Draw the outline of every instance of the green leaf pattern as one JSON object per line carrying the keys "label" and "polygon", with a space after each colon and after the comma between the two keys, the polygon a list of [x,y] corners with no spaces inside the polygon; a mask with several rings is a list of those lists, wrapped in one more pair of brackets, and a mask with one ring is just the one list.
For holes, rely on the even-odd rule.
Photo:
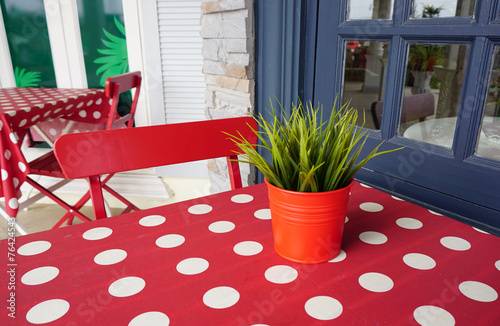
{"label": "green leaf pattern", "polygon": [[122,37],[114,35],[104,29],[103,32],[108,40],[100,38],[106,49],[96,49],[102,56],[93,61],[95,63],[101,65],[96,71],[96,75],[102,74],[100,80],[100,84],[104,87],[106,79],[109,77],[129,72],[125,32],[125,28],[115,16],[114,22],[119,32],[123,35]]}
{"label": "green leaf pattern", "polygon": [[30,71],[26,71],[26,69],[19,69],[19,67],[15,67],[14,74],[16,85],[18,87],[38,87],[40,82],[41,82],[41,72]]}

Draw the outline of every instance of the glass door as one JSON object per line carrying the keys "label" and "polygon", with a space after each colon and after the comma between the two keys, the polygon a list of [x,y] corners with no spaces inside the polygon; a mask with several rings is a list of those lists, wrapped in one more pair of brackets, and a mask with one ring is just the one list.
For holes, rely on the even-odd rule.
{"label": "glass door", "polygon": [[384,140],[383,148],[395,148],[403,146],[404,150],[372,160],[357,176],[365,182],[426,204],[448,215],[500,232],[500,116],[499,112],[500,28],[498,16],[489,14],[499,12],[498,1],[482,1],[480,6],[473,0],[342,0],[339,5],[332,2],[319,0],[317,13],[318,17],[314,101],[324,103],[325,108],[332,107],[336,95],[343,102],[348,102],[360,112],[358,124],[368,129],[370,148]]}

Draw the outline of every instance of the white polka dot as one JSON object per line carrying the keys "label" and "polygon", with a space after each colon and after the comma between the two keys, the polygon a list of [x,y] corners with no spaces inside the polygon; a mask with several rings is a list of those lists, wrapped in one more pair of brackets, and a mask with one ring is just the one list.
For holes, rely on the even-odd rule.
{"label": "white polka dot", "polygon": [[420,325],[425,326],[455,326],[455,320],[453,316],[447,311],[441,308],[434,306],[427,305],[425,306],[421,306],[416,309],[413,314],[414,318]]}
{"label": "white polka dot", "polygon": [[271,219],[271,213],[270,209],[261,209],[257,211],[254,214],[255,217],[262,220],[267,220]]}
{"label": "white polka dot", "polygon": [[86,105],[89,106],[91,106],[93,104],[93,100],[89,100]]}
{"label": "white polka dot", "polygon": [[177,234],[169,234],[161,237],[156,240],[156,245],[161,248],[172,248],[177,247],[184,243],[185,242],[185,238],[181,235]]}
{"label": "white polka dot", "polygon": [[346,215],[345,219],[345,223],[349,222],[349,219]]}
{"label": "white polka dot", "polygon": [[267,269],[265,273],[265,278],[270,282],[277,284],[286,284],[294,281],[298,276],[297,270],[289,266],[283,265],[277,265]]}
{"label": "white polka dot", "polygon": [[94,111],[93,116],[95,119],[100,119],[101,117],[101,112],[98,111]]}
{"label": "white polka dot", "polygon": [[45,118],[51,114],[53,112],[49,111],[46,111],[43,115],[44,119]]}
{"label": "white polka dot", "polygon": [[138,293],[144,289],[146,283],[143,279],[135,276],[129,276],[131,277],[126,277],[119,279],[111,284],[108,289],[109,293],[113,296],[118,297],[126,297],[134,295]]}
{"label": "white polka dot", "polygon": [[15,134],[14,133],[10,133],[9,137],[12,143],[17,144],[18,142],[18,140]]}
{"label": "white polka dot", "polygon": [[99,98],[95,103],[98,105],[100,105],[102,102],[102,98]]}
{"label": "white polka dot", "polygon": [[485,234],[489,234],[489,233],[485,231],[475,227],[473,227],[474,230],[481,233]]}
{"label": "white polka dot", "polygon": [[55,267],[51,266],[46,266],[42,267],[36,268],[24,274],[21,279],[21,283],[28,285],[37,285],[46,283],[52,280],[57,277],[59,273],[59,269]]}
{"label": "white polka dot", "polygon": [[[78,103],[76,107],[79,108],[83,107],[84,103],[82,102],[79,103],[79,105]],[[85,116],[83,116],[80,114],[83,118]],[[86,117],[86,113],[85,111],[85,115]]]}
{"label": "white polka dot", "polygon": [[252,201],[253,200],[253,196],[246,194],[240,194],[233,196],[231,199],[232,202],[239,203],[247,203]]}
{"label": "white polka dot", "polygon": [[16,209],[20,206],[19,205],[17,198],[11,198],[8,203],[8,206],[12,209]]}
{"label": "white polka dot", "polygon": [[68,105],[65,109],[66,110],[70,110],[73,106],[73,104]]}
{"label": "white polka dot", "polygon": [[360,240],[368,244],[372,244],[376,245],[385,243],[388,239],[385,235],[379,232],[371,231],[366,231],[368,232],[364,232],[359,235]]}
{"label": "white polka dot", "polygon": [[334,258],[329,261],[329,262],[334,263],[343,261],[346,257],[346,252],[342,250],[341,250],[339,254]]}
{"label": "white polka dot", "polygon": [[57,114],[62,111],[62,108],[57,108],[59,109],[54,110],[54,114]]}
{"label": "white polka dot", "polygon": [[325,296],[317,296],[308,300],[305,305],[305,310],[307,314],[316,319],[321,320],[331,320],[335,319],[341,315],[343,311],[343,307],[341,303],[337,300],[331,297]]}
{"label": "white polka dot", "polygon": [[498,293],[490,286],[481,282],[473,281],[467,281],[460,283],[459,288],[460,292],[469,298],[476,301],[485,302],[492,302],[498,300]]}
{"label": "white polka dot", "polygon": [[377,203],[370,202],[361,203],[359,207],[364,211],[369,212],[379,212],[383,210],[383,206]]}
{"label": "white polka dot", "polygon": [[436,265],[436,263],[434,259],[426,255],[418,253],[409,253],[411,254],[406,254],[403,258],[404,263],[410,267],[421,270],[428,270],[433,269]]}
{"label": "white polka dot", "polygon": [[19,179],[14,177],[13,180],[13,184],[16,189],[19,185]]}
{"label": "white polka dot", "polygon": [[391,278],[383,274],[374,272],[370,272],[364,274],[359,277],[358,281],[361,286],[367,290],[374,292],[387,292],[393,288],[394,284]]}
{"label": "white polka dot", "polygon": [[33,122],[40,118],[40,115],[36,115],[30,120]]}
{"label": "white polka dot", "polygon": [[234,289],[230,287],[224,286],[213,288],[206,292],[203,297],[203,301],[205,305],[211,308],[218,309],[222,309],[230,307],[237,303],[240,297],[239,292]]}
{"label": "white polka dot", "polygon": [[23,245],[17,249],[17,253],[21,255],[22,256],[31,256],[40,254],[48,250],[49,250],[52,245],[50,242],[46,241],[34,241]]}
{"label": "white polka dot", "polygon": [[166,220],[167,219],[163,216],[159,215],[149,215],[151,216],[147,216],[140,219],[139,224],[143,226],[150,227],[157,226],[163,224]]}
{"label": "white polka dot", "polygon": [[123,250],[119,249],[110,249],[97,254],[94,258],[94,262],[99,265],[110,265],[115,264],[124,260],[127,256],[127,252]]}
{"label": "white polka dot", "polygon": [[179,273],[186,275],[192,275],[199,274],[203,272],[208,269],[209,265],[208,261],[202,258],[188,258],[178,263],[176,268]]}
{"label": "white polka dot", "polygon": [[227,221],[217,221],[219,222],[215,222],[209,225],[209,229],[211,232],[218,233],[226,233],[232,231],[235,227],[234,223]]}
{"label": "white polka dot", "polygon": [[7,149],[4,154],[5,157],[8,161],[11,157],[11,151]]}
{"label": "white polka dot", "polygon": [[213,208],[209,205],[203,204],[197,204],[199,205],[194,205],[188,208],[188,212],[195,215],[199,215],[206,214],[212,211]]}
{"label": "white polka dot", "polygon": [[57,134],[57,130],[53,128],[51,128],[50,127],[49,132],[52,136],[55,136]]}
{"label": "white polka dot", "polygon": [[111,235],[113,231],[109,228],[105,227],[99,227],[88,230],[82,235],[84,239],[89,240],[100,240],[105,238]]}
{"label": "white polka dot", "polygon": [[401,218],[396,221],[396,224],[402,228],[414,230],[414,229],[418,229],[422,227],[423,225],[424,224],[420,221],[416,219],[412,218]]}
{"label": "white polka dot", "polygon": [[51,322],[56,320],[60,318],[66,314],[70,308],[70,304],[66,301],[61,299],[52,299],[40,303],[31,308],[26,315],[26,320],[31,323],[36,324],[42,324]]}
{"label": "white polka dot", "polygon": [[[80,117],[85,118],[87,116],[87,112],[83,110],[81,111],[78,112],[78,113]],[[78,108],[81,106],[77,106]]]}
{"label": "white polka dot", "polygon": [[22,127],[26,125],[27,121],[27,119],[23,119],[19,124],[19,127]]}
{"label": "white polka dot", "polygon": [[1,170],[1,180],[4,181],[8,178],[8,172],[6,170],[2,169]]}
{"label": "white polka dot", "polygon": [[255,255],[259,253],[263,250],[263,246],[259,243],[254,241],[244,241],[235,245],[233,249],[236,254],[243,256],[250,256]]}
{"label": "white polka dot", "polygon": [[467,250],[471,248],[471,246],[469,242],[463,239],[458,237],[449,236],[447,237],[443,237],[440,241],[441,244],[445,247],[449,249],[459,251],[463,251]]}
{"label": "white polka dot", "polygon": [[24,163],[20,162],[18,163],[18,167],[21,172],[25,172],[26,170],[26,165]]}
{"label": "white polka dot", "polygon": [[500,260],[499,260],[495,262],[495,266],[500,272]]}
{"label": "white polka dot", "polygon": [[152,312],[147,312],[137,316],[133,319],[132,319],[128,325],[129,326],[142,326],[146,325],[165,326],[169,326],[170,324],[170,320],[168,316],[163,313],[156,311],[150,311]]}

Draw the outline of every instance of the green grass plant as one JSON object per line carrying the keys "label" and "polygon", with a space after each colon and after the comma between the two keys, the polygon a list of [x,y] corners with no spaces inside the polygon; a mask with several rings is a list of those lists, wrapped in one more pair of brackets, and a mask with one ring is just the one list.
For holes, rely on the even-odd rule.
{"label": "green grass plant", "polygon": [[[255,117],[260,129],[255,131],[261,143],[256,146],[269,151],[272,158],[272,163],[265,159],[252,144],[240,135],[228,135],[232,141],[236,143],[242,152],[238,152],[240,162],[252,164],[256,166],[271,184],[283,189],[302,192],[322,192],[340,189],[348,185],[361,167],[374,157],[398,150],[379,151],[381,144],[377,146],[364,158],[359,157],[367,139],[367,130],[356,126],[358,115],[357,111],[346,104],[337,110],[336,100],[332,112],[327,121],[323,121],[323,110],[319,104],[315,109],[310,102],[304,106],[300,100],[297,105],[292,105],[291,115],[277,114],[271,101],[271,118],[267,122],[261,114]],[[280,104],[281,112],[284,112]]]}

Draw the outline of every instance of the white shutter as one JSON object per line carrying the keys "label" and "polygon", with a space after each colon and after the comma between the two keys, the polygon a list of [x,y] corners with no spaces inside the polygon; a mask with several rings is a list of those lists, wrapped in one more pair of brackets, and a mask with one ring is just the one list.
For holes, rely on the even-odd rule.
{"label": "white shutter", "polygon": [[202,40],[200,34],[201,0],[158,0],[158,18],[163,82],[165,115],[167,123],[174,123],[192,121],[205,120],[204,107],[204,96],[206,86],[203,73]]}

